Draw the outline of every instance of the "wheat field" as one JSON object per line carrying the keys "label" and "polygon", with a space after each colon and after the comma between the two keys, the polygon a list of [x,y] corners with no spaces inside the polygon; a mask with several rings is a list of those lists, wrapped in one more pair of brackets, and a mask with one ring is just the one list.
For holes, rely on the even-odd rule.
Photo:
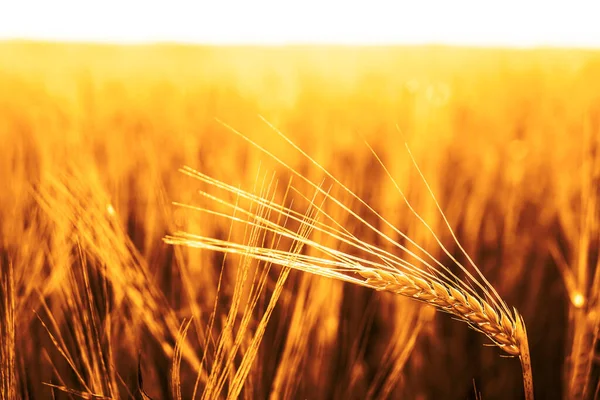
{"label": "wheat field", "polygon": [[[0,399],[122,398],[150,399],[520,399],[525,395],[517,328],[525,323],[536,399],[600,399],[599,327],[600,261],[600,51],[557,49],[521,50],[438,47],[199,47],[176,45],[120,46],[12,41],[0,43],[0,237]],[[422,277],[443,271],[442,286],[372,268],[378,262],[389,268],[397,263]],[[419,267],[407,263],[428,258]],[[488,302],[468,301],[471,294]]]}

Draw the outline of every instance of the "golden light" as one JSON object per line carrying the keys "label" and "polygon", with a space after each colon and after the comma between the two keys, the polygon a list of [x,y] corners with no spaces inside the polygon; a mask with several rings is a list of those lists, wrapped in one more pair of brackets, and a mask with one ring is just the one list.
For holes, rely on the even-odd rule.
{"label": "golden light", "polygon": [[44,2],[28,0],[16,2],[8,2],[0,7],[0,39],[13,38],[113,42],[143,42],[166,41],[219,44],[228,43],[278,44],[285,43],[337,43],[370,44],[398,43],[413,44],[429,43],[489,46],[555,46],[600,47],[600,27],[595,16],[600,15],[598,3],[588,0],[553,2],[508,0],[483,2],[471,0],[451,1],[387,1],[353,2],[308,0],[295,2],[270,0],[201,2],[185,0],[153,2],[136,1],[121,2],[114,0],[81,2],[70,0]]}
{"label": "golden light", "polygon": [[585,303],[585,297],[579,292],[577,292],[573,295],[572,302],[574,306],[574,307],[579,308],[583,307]]}

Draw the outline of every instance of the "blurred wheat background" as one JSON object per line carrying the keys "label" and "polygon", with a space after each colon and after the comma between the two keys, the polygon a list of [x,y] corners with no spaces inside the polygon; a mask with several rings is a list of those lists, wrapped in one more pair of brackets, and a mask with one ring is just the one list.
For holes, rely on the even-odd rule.
{"label": "blurred wheat background", "polygon": [[252,266],[210,252],[165,244],[162,238],[179,228],[221,238],[245,234],[217,221],[172,205],[173,201],[201,206],[200,183],[178,172],[184,164],[236,186],[260,190],[263,175],[275,172],[285,190],[286,172],[217,121],[215,117],[255,140],[309,177],[320,178],[307,160],[288,148],[257,115],[271,122],[393,223],[445,261],[426,229],[410,216],[401,198],[363,141],[367,139],[423,216],[455,253],[435,207],[403,146],[407,142],[462,244],[507,303],[519,309],[527,324],[537,399],[594,398],[598,396],[598,265],[600,261],[600,53],[580,50],[514,50],[435,47],[259,47],[113,46],[16,42],[0,43],[0,261],[1,265],[0,338],[0,399],[90,398],[216,398],[357,399],[374,398],[441,399],[518,399],[524,396],[518,359],[508,358],[468,326],[407,299],[276,267]]}

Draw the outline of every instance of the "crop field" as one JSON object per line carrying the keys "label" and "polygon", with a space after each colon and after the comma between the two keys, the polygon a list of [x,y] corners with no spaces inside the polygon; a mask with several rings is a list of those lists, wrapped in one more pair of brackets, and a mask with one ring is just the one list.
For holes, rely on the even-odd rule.
{"label": "crop field", "polygon": [[530,381],[537,399],[600,399],[600,51],[556,49],[522,50],[437,47],[197,47],[167,44],[126,46],[8,41],[0,46],[0,399],[414,399],[530,399]]}

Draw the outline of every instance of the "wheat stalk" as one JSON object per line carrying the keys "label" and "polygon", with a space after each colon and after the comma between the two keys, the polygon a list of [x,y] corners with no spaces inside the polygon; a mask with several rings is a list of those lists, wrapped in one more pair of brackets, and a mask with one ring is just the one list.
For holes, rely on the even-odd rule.
{"label": "wheat stalk", "polygon": [[[287,190],[298,195],[297,201],[308,203],[308,212],[297,211],[290,206],[258,196],[220,181],[188,167],[183,168],[182,172],[205,183],[211,189],[226,192],[220,195],[199,191],[205,198],[233,212],[222,212],[212,208],[179,205],[250,227],[259,227],[278,237],[302,243],[308,251],[298,254],[272,247],[267,248],[181,232],[165,237],[167,243],[193,247],[225,253],[231,253],[371,288],[395,293],[423,302],[452,315],[485,335],[508,355],[519,357],[522,366],[526,397],[533,400],[533,388],[526,331],[523,320],[516,310],[511,310],[476,266],[458,241],[428,184],[407,147],[412,160],[443,218],[456,244],[469,261],[473,274],[450,253],[432,229],[413,208],[404,194],[375,152],[369,147],[413,214],[424,224],[443,251],[465,275],[461,278],[384,218],[362,199],[349,189],[280,132],[270,125],[279,135],[333,181],[332,185],[340,188],[361,204],[381,222],[417,249],[424,257],[393,239],[331,194],[331,189],[325,190],[322,183],[318,185],[242,134],[227,126],[233,132],[267,154],[315,191],[311,199],[303,195],[306,191],[293,186],[291,179]],[[393,246],[398,251],[387,251],[382,246],[369,243],[353,235],[333,213],[327,211],[328,206],[337,208],[356,220],[384,242]],[[326,245],[300,233],[305,227],[325,235],[337,243],[336,247]],[[282,217],[277,223],[251,211],[256,204]],[[339,250],[339,246],[348,246],[352,251]],[[229,201],[225,199],[232,196],[236,199]],[[295,223],[301,227],[289,227]],[[244,207],[244,201],[251,205]]]}

